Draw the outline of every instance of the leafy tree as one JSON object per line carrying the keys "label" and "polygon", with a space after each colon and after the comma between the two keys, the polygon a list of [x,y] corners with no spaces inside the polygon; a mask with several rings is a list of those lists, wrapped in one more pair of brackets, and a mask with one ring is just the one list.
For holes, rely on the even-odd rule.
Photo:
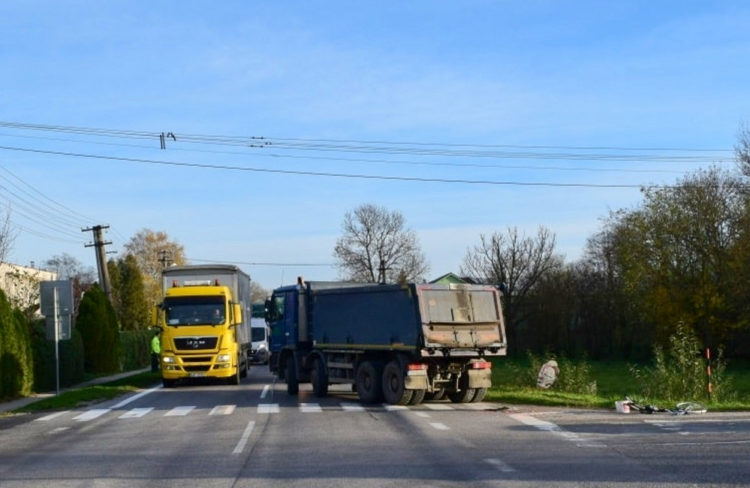
{"label": "leafy tree", "polygon": [[113,291],[113,305],[117,314],[122,330],[136,330],[148,327],[149,308],[145,296],[142,274],[133,255],[128,254],[116,261],[112,260],[108,261],[109,273]]}
{"label": "leafy tree", "polygon": [[337,241],[334,251],[334,256],[339,267],[347,280],[358,282],[396,282],[421,281],[429,269],[418,242],[415,231],[405,228],[405,219],[401,213],[370,204],[364,204],[345,214],[343,225],[343,234]]}
{"label": "leafy tree", "polygon": [[118,327],[115,310],[98,284],[94,284],[85,294],[81,302],[76,323],[76,327],[82,336],[84,348],[84,368],[91,373],[111,373],[119,371],[119,352],[120,348]]}
{"label": "leafy tree", "polygon": [[725,341],[730,330],[740,324],[734,296],[738,293],[734,277],[743,260],[737,256],[738,246],[746,237],[746,201],[741,180],[737,176],[714,167],[688,176],[673,187],[648,188],[643,191],[645,201],[639,209],[619,214],[610,224],[617,240],[616,253],[617,266],[625,295],[635,303],[641,315],[637,320],[656,331],[658,342],[664,345],[679,322],[696,331],[706,346],[715,347]]}
{"label": "leafy tree", "polygon": [[127,253],[133,255],[141,272],[144,286],[144,291],[148,307],[160,302],[161,292],[161,271],[165,265],[186,265],[186,260],[183,246],[174,241],[170,241],[166,233],[161,231],[156,232],[149,229],[142,229],[124,246]]}
{"label": "leafy tree", "polygon": [[745,176],[750,177],[750,125],[745,125],[740,130],[738,143],[735,147],[735,150],[739,166],[741,171]]}
{"label": "leafy tree", "polygon": [[480,244],[468,250],[461,268],[461,273],[479,283],[496,284],[504,284],[503,303],[509,344],[515,351],[519,351],[517,341],[520,336],[520,329],[526,325],[531,308],[524,306],[526,299],[547,273],[559,269],[563,259],[555,254],[555,236],[544,227],[540,227],[535,237],[528,237],[518,232],[517,228],[508,228],[506,235],[496,232],[489,236],[480,235]]}

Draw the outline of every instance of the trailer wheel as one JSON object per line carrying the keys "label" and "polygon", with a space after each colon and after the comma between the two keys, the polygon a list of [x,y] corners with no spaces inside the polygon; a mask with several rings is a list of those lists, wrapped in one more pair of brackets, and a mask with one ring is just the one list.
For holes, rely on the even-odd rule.
{"label": "trailer wheel", "polygon": [[294,357],[290,357],[286,360],[285,367],[285,376],[287,387],[287,393],[290,395],[297,395],[299,390],[299,386],[296,372],[295,363]]}
{"label": "trailer wheel", "polygon": [[450,400],[454,403],[470,403],[476,394],[476,388],[465,388],[457,392],[449,393],[448,396]]}
{"label": "trailer wheel", "polygon": [[487,388],[477,388],[474,396],[471,401],[471,402],[476,403],[481,402],[484,398],[487,392]]}
{"label": "trailer wheel", "polygon": [[316,397],[324,397],[327,395],[328,387],[328,377],[325,370],[325,366],[321,358],[316,358],[314,361],[312,378],[311,376],[313,392]]}
{"label": "trailer wheel", "polygon": [[425,398],[426,401],[437,401],[441,400],[446,397],[446,392],[444,388],[440,388],[432,392],[427,392]]}
{"label": "trailer wheel", "polygon": [[358,395],[363,403],[375,403],[381,400],[383,394],[381,382],[382,368],[379,363],[370,361],[363,361],[357,369],[355,383]]}
{"label": "trailer wheel", "polygon": [[426,390],[424,389],[419,389],[417,390],[409,390],[413,392],[413,394],[409,402],[410,405],[417,405],[423,402],[426,394]]}
{"label": "trailer wheel", "polygon": [[394,360],[386,364],[382,377],[382,388],[384,397],[386,402],[393,405],[407,405],[412,399],[414,390],[409,390],[405,389],[404,376],[400,363]]}

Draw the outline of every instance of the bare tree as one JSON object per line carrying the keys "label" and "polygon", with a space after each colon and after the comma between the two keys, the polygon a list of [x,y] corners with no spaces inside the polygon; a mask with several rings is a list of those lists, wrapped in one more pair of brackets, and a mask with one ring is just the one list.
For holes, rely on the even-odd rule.
{"label": "bare tree", "polygon": [[750,177],[750,125],[746,124],[741,129],[738,138],[739,139],[738,143],[735,147],[736,154],[741,171],[745,176]]}
{"label": "bare tree", "polygon": [[357,282],[396,282],[421,281],[429,268],[419,245],[415,232],[405,228],[405,219],[401,213],[370,204],[364,204],[345,214],[343,225],[343,234],[337,241],[334,251],[334,255],[338,266],[345,275],[345,279]]}
{"label": "bare tree", "polygon": [[16,236],[11,226],[10,214],[11,216],[10,208],[8,208],[5,213],[4,217],[0,223],[0,262],[6,262],[6,258],[12,247]]}
{"label": "bare tree", "polygon": [[562,266],[562,259],[554,254],[556,236],[543,226],[538,229],[536,237],[527,237],[514,228],[507,229],[507,234],[494,233],[490,236],[480,235],[480,244],[468,250],[461,269],[461,273],[479,283],[502,285],[504,289],[504,309],[510,340],[519,326],[526,318],[523,303],[528,295],[547,273]]}

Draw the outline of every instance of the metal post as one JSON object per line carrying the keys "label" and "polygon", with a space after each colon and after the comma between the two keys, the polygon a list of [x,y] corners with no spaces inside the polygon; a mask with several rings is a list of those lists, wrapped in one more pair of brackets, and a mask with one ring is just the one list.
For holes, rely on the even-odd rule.
{"label": "metal post", "polygon": [[711,401],[712,392],[711,369],[711,363],[710,348],[706,348],[705,354],[707,362],[707,386],[708,400]]}
{"label": "metal post", "polygon": [[58,396],[60,392],[60,388],[59,353],[59,314],[58,291],[57,287],[54,287],[53,292],[54,320],[54,331],[55,353],[56,377],[56,393]]}

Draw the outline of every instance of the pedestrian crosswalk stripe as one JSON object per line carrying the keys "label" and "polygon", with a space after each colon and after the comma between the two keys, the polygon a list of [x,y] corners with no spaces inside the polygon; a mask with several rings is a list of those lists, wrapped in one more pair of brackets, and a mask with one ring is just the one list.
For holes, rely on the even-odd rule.
{"label": "pedestrian crosswalk stripe", "polygon": [[189,414],[192,410],[196,408],[195,406],[179,406],[174,408],[165,414],[165,416],[185,416]]}
{"label": "pedestrian crosswalk stripe", "polygon": [[228,415],[232,414],[235,409],[235,405],[218,405],[212,409],[209,413],[209,415]]}
{"label": "pedestrian crosswalk stripe", "polygon": [[111,409],[91,409],[75,417],[74,416],[74,420],[81,421],[87,421],[95,419],[111,411]]}
{"label": "pedestrian crosswalk stripe", "polygon": [[66,411],[62,411],[50,414],[40,418],[36,419],[36,421],[48,421],[65,414],[70,412],[70,410],[64,410]]}
{"label": "pedestrian crosswalk stripe", "polygon": [[320,405],[316,403],[300,403],[299,407],[301,412],[306,413],[322,412],[322,409]]}
{"label": "pedestrian crosswalk stripe", "polygon": [[135,408],[123,414],[119,417],[120,419],[135,418],[139,418],[149,413],[153,410],[153,407],[149,408]]}
{"label": "pedestrian crosswalk stripe", "polygon": [[344,411],[353,412],[357,412],[364,411],[365,409],[362,405],[358,404],[350,403],[341,403],[340,405]]}
{"label": "pedestrian crosswalk stripe", "polygon": [[262,414],[279,413],[280,409],[278,403],[260,403],[257,408],[257,413]]}
{"label": "pedestrian crosswalk stripe", "polygon": [[425,403],[424,406],[429,409],[432,410],[453,410],[454,408],[449,405],[436,403],[436,404],[429,403]]}

